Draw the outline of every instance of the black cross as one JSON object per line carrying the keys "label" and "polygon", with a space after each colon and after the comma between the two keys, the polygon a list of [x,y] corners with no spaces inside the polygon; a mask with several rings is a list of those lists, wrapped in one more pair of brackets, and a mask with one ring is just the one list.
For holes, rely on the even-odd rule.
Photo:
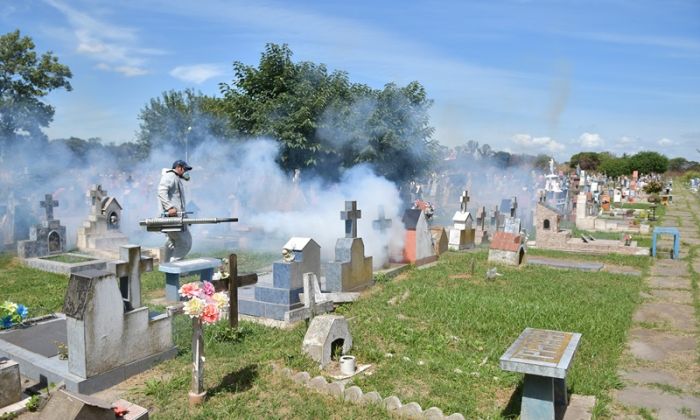
{"label": "black cross", "polygon": [[460,201],[460,208],[462,212],[466,213],[467,211],[467,207],[469,200],[468,191],[465,190],[461,196]]}
{"label": "black cross", "polygon": [[379,214],[377,219],[373,221],[373,228],[379,231],[383,234],[392,224],[392,220],[385,217],[385,212],[383,206],[379,206]]}
{"label": "black cross", "polygon": [[340,212],[341,220],[345,220],[345,238],[353,238],[357,237],[357,219],[361,219],[361,210],[356,209],[356,201],[345,201],[345,210]]}
{"label": "black cross", "polygon": [[486,213],[485,206],[482,206],[482,207],[479,212],[477,218],[477,222],[480,226],[482,230],[483,230],[485,222]]}
{"label": "black cross", "polygon": [[512,202],[510,212],[510,217],[516,217],[516,211],[518,206],[517,202],[517,198],[518,197],[514,196]]}
{"label": "black cross", "polygon": [[238,328],[238,288],[251,285],[257,283],[258,277],[256,273],[252,273],[239,275],[237,265],[237,254],[229,254],[229,279],[226,281],[229,294],[229,324],[231,328]]}
{"label": "black cross", "polygon": [[41,201],[40,203],[41,207],[42,207],[46,209],[46,215],[47,221],[49,221],[53,220],[53,208],[58,206],[59,205],[58,201],[54,200],[52,194],[46,194],[45,197],[45,201]]}

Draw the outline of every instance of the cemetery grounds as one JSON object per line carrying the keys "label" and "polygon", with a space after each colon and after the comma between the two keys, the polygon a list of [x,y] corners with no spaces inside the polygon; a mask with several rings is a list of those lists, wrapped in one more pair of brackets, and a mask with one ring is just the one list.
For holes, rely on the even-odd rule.
{"label": "cemetery grounds", "polygon": [[[436,406],[447,415],[457,411],[467,418],[518,417],[523,375],[502,371],[497,360],[525,327],[541,328],[582,333],[583,337],[567,380],[570,393],[596,396],[595,417],[616,416],[612,393],[623,385],[618,375],[635,308],[640,304],[651,261],[648,257],[611,255],[576,255],[575,259],[594,260],[623,269],[610,272],[587,272],[526,265],[520,268],[499,267],[500,278],[486,280],[487,249],[472,252],[444,254],[437,265],[423,270],[411,269],[392,279],[382,278],[355,303],[344,305],[335,310],[349,320],[353,341],[352,353],[360,363],[372,363],[369,373],[352,379],[364,392],[377,391],[383,398],[394,394],[404,401],[415,401],[425,408]],[[189,409],[187,395],[191,379],[191,323],[184,315],[175,318],[174,338],[179,350],[178,356],[103,392],[110,397],[122,397],[148,408],[153,419],[180,418],[389,418],[388,412],[378,406],[356,406],[296,384],[280,372],[283,367],[316,375],[321,373],[312,361],[300,351],[306,323],[285,331],[242,320],[237,331],[230,330],[226,321],[205,328],[206,350],[205,385],[208,391],[206,403]],[[0,257],[0,282],[3,286],[2,298],[26,304],[34,317],[61,310],[68,277],[27,268],[6,254]],[[156,270],[143,275],[144,300],[156,303],[163,297],[164,275]],[[239,268],[242,272],[259,270],[277,259],[276,255],[239,253]],[[572,254],[530,249],[532,255],[572,258]],[[694,301],[697,307],[697,275],[693,277]],[[150,304],[155,309],[164,309],[158,303]],[[622,274],[634,270],[642,275]]]}

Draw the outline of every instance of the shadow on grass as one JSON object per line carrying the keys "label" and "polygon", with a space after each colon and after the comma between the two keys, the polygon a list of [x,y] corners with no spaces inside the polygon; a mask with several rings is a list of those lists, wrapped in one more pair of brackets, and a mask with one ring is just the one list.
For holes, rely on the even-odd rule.
{"label": "shadow on grass", "polygon": [[251,364],[237,371],[229,373],[223,377],[220,383],[216,386],[208,391],[207,396],[211,397],[220,393],[241,392],[245,391],[251,388],[253,382],[258,376],[258,366],[255,364]]}
{"label": "shadow on grass", "polygon": [[518,418],[520,414],[521,410],[521,403],[524,381],[524,379],[521,379],[518,384],[516,388],[510,398],[507,405],[501,412],[501,418]]}

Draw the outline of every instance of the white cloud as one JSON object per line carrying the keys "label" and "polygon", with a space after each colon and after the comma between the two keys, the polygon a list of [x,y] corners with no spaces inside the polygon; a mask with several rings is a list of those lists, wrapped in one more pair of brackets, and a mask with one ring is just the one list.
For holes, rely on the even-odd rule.
{"label": "white cloud", "polygon": [[179,66],[170,71],[170,75],[180,80],[191,83],[200,84],[209,79],[224,74],[224,70],[222,66],[211,64],[195,64],[197,65],[185,66]]}
{"label": "white cloud", "polygon": [[95,18],[85,13],[72,8],[58,0],[44,0],[49,4],[61,12],[67,19],[73,30],[72,37],[76,44],[76,51],[99,62],[97,68],[108,71],[113,71],[128,76],[140,76],[148,73],[146,66],[148,56],[164,54],[160,50],[138,47],[140,41],[134,28],[115,25]]}
{"label": "white cloud", "polygon": [[591,133],[585,132],[579,138],[580,145],[585,148],[596,148],[601,147],[604,143],[604,141],[599,134],[595,133]]}
{"label": "white cloud", "polygon": [[619,141],[618,143],[621,145],[627,145],[635,143],[635,141],[633,138],[626,136],[622,136]]}
{"label": "white cloud", "polygon": [[675,143],[671,140],[667,138],[663,138],[659,140],[658,141],[657,143],[661,146],[669,146],[674,144]]}
{"label": "white cloud", "polygon": [[549,137],[534,137],[528,134],[517,134],[513,136],[513,141],[517,144],[524,147],[547,151],[551,153],[561,152],[565,149],[564,145],[555,141],[555,140]]}

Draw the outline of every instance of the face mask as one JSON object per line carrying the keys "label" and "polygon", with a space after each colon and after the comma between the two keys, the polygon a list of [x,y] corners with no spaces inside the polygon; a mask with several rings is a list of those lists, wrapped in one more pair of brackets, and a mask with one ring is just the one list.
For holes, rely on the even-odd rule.
{"label": "face mask", "polygon": [[187,173],[185,173],[180,177],[186,181],[189,181],[190,179],[190,174],[186,172]]}

